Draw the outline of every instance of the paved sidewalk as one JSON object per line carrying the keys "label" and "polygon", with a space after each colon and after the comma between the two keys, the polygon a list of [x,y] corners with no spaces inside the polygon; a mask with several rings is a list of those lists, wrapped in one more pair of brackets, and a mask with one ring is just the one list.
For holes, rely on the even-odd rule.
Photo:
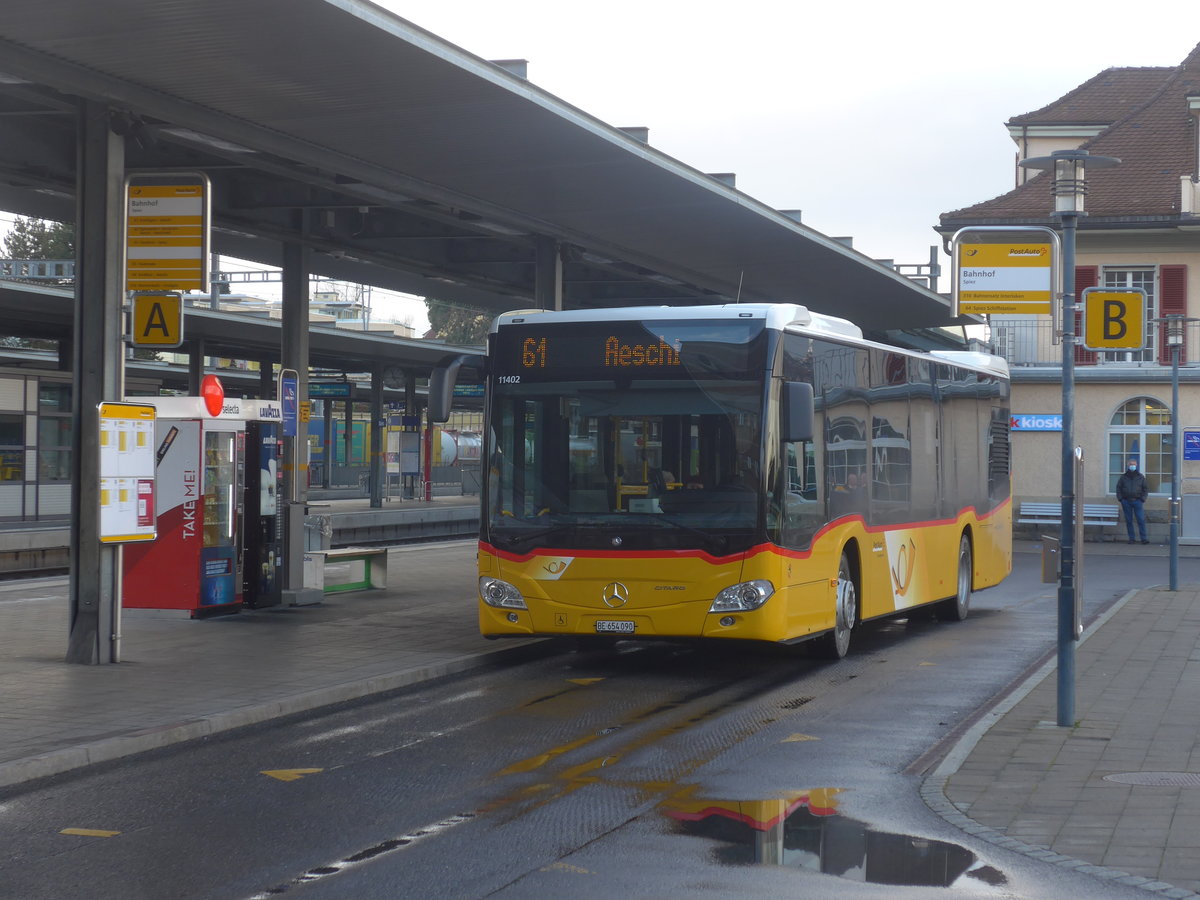
{"label": "paved sidewalk", "polygon": [[[1176,593],[1161,585],[1131,592],[1088,629],[1076,653],[1075,727],[1058,727],[1056,654],[1021,686],[981,718],[924,784],[921,792],[929,805],[963,830],[1013,850],[1104,879],[1174,897],[1198,897],[1200,882],[1200,584],[1182,584]],[[1124,554],[1139,551],[1165,555],[1165,549],[1113,545],[1102,552]],[[1181,555],[1196,555],[1196,548],[1181,548]]]}
{"label": "paved sidewalk", "polygon": [[0,583],[0,767],[0,787],[197,737],[496,663],[514,654],[536,652],[546,641],[487,641],[478,635],[476,607],[475,541],[397,547],[389,551],[389,588],[327,596],[322,604],[296,608],[279,607],[196,621],[174,611],[124,610],[121,664],[96,666],[67,665],[66,577]]}

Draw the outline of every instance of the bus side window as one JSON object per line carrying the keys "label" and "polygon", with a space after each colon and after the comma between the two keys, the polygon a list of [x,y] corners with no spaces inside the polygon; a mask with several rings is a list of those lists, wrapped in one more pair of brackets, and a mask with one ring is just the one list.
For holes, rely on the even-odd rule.
{"label": "bus side window", "polygon": [[815,458],[811,442],[785,444],[785,470],[783,479],[781,544],[790,547],[805,547],[822,523],[824,514],[815,483]]}

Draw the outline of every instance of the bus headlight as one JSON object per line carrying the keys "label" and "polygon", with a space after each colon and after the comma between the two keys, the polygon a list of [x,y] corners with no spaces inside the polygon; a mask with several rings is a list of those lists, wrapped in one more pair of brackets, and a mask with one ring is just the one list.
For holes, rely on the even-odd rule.
{"label": "bus headlight", "polygon": [[764,604],[774,592],[774,588],[770,581],[762,580],[754,580],[737,584],[724,589],[717,594],[710,608],[709,613],[755,610]]}
{"label": "bus headlight", "polygon": [[479,592],[482,599],[487,604],[495,607],[527,609],[525,601],[519,590],[512,585],[499,579],[488,577],[480,577],[479,582]]}

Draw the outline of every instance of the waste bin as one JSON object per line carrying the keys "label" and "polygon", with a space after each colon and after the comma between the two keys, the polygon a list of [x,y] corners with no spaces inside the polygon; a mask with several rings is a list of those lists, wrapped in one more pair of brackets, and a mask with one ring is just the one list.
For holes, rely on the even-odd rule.
{"label": "waste bin", "polygon": [[304,519],[304,534],[305,538],[304,549],[310,551],[330,550],[331,546],[332,530],[332,520],[330,515],[324,514],[305,514]]}

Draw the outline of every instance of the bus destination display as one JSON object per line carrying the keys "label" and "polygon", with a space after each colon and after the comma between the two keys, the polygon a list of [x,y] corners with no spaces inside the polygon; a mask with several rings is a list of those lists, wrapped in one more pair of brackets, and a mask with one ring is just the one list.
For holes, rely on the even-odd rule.
{"label": "bus destination display", "polygon": [[518,325],[502,327],[494,337],[496,370],[501,383],[582,378],[608,378],[631,375],[641,378],[681,378],[699,358],[720,357],[729,374],[747,372],[755,343],[749,330],[743,326],[725,327],[722,334],[710,326],[703,329],[683,329],[670,325],[660,329],[648,322],[640,326],[623,323],[550,328]]}

